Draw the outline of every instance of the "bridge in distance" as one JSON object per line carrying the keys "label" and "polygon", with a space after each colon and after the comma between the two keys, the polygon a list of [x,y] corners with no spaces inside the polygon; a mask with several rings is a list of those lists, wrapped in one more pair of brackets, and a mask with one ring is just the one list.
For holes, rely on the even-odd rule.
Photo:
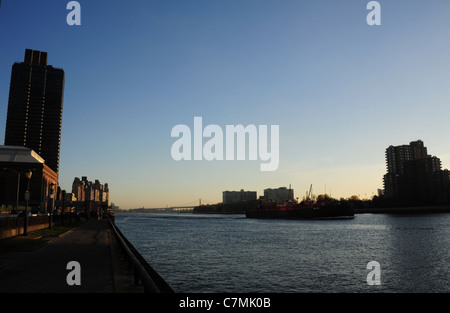
{"label": "bridge in distance", "polygon": [[[202,199],[199,199],[199,200],[195,200],[196,203],[198,201],[198,205],[190,205],[174,206],[162,208],[147,208],[135,209],[132,211],[143,212],[166,213],[188,213],[192,212],[194,208],[201,205],[202,204]],[[203,200],[205,202],[211,203],[209,201]]]}
{"label": "bridge in distance", "polygon": [[175,207],[155,208],[144,208],[132,209],[131,211],[137,212],[148,213],[189,213],[193,211],[193,209],[197,206],[177,206]]}

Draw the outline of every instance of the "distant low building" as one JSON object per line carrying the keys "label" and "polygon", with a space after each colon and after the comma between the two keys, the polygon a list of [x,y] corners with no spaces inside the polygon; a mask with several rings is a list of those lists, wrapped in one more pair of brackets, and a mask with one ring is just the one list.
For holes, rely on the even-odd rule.
{"label": "distant low building", "polygon": [[268,200],[289,201],[294,199],[294,190],[289,187],[289,189],[285,187],[282,187],[273,189],[272,188],[264,189],[264,198],[266,201]]}
{"label": "distant low building", "polygon": [[106,203],[109,207],[110,196],[109,198],[109,188],[107,183],[103,184],[100,183],[99,180],[95,180],[95,182],[89,181],[86,176],[83,176],[81,180],[76,176],[72,185],[72,192],[77,200],[82,202],[86,201],[90,201]]}
{"label": "distant low building", "polygon": [[238,203],[244,201],[250,201],[257,200],[257,192],[255,191],[245,191],[242,189],[239,191],[223,191],[223,203],[225,204]]}

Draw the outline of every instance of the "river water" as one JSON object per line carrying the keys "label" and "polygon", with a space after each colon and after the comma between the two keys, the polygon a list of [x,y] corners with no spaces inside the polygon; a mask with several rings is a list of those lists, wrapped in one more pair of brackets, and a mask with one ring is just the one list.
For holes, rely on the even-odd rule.
{"label": "river water", "polygon": [[[406,216],[382,214],[359,214],[350,220],[270,220],[248,219],[243,215],[221,215],[126,213],[116,215],[116,225],[150,264],[171,286],[175,292],[186,293],[316,293],[401,292],[434,293],[450,292],[450,214],[437,214]],[[379,266],[367,268],[370,261],[376,261]],[[379,284],[374,284],[377,277]]]}

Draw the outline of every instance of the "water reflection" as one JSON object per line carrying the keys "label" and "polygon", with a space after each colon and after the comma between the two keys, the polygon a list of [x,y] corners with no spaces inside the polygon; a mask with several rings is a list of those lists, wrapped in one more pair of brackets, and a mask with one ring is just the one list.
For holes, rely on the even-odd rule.
{"label": "water reflection", "polygon": [[385,216],[386,221],[391,227],[386,237],[386,249],[387,257],[385,261],[384,276],[384,282],[390,290],[404,292],[440,292],[447,289],[449,274],[448,260],[449,253],[448,224],[442,222],[448,219],[447,215],[432,214],[432,215],[398,216]]}

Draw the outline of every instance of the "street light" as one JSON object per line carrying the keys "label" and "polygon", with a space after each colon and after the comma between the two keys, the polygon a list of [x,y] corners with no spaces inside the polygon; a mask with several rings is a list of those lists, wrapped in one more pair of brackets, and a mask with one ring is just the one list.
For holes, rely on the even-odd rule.
{"label": "street light", "polygon": [[30,184],[30,180],[32,176],[32,172],[33,171],[29,170],[25,173],[25,175],[28,180],[27,189],[25,193],[26,206],[25,211],[24,226],[24,230],[23,234],[24,236],[27,235],[27,230],[28,216],[28,203],[30,199],[30,193],[29,188]]}
{"label": "street light", "polygon": [[61,225],[64,225],[64,217],[65,205],[64,201],[65,202],[66,191],[64,190],[62,190],[62,212],[61,221]]}
{"label": "street light", "polygon": [[48,186],[50,186],[50,198],[51,200],[49,216],[49,229],[53,228],[52,227],[52,221],[54,206],[54,192],[53,188],[55,185],[56,184],[52,183]]}

